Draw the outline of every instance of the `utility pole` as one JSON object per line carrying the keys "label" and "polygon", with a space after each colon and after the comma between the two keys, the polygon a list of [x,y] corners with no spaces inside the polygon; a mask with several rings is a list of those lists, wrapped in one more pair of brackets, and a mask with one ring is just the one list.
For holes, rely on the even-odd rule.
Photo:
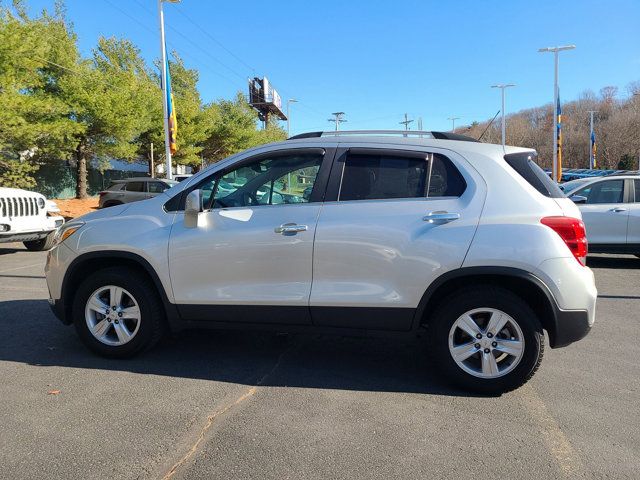
{"label": "utility pole", "polygon": [[455,132],[455,120],[462,118],[460,117],[450,117],[447,119],[452,121],[452,132]]}
{"label": "utility pole", "polygon": [[587,111],[590,115],[590,135],[589,140],[590,138],[589,167],[590,169],[594,169],[595,167],[594,144],[594,115],[598,111]]}
{"label": "utility pole", "polygon": [[415,120],[410,120],[408,119],[408,115],[406,112],[404,115],[404,121],[399,122],[399,124],[401,124],[405,126],[405,130],[408,131],[409,129],[409,124],[413,122]]}
{"label": "utility pole", "polygon": [[335,112],[331,114],[336,118],[332,119],[328,119],[329,122],[334,122],[335,124],[335,131],[339,131],[339,126],[342,122],[343,123],[348,121],[344,118],[345,112]]}
{"label": "utility pole", "polygon": [[559,58],[558,53],[561,51],[575,49],[575,45],[562,46],[541,48],[538,51],[542,53],[549,52],[554,53],[554,96],[552,108],[554,115],[553,149],[553,177],[554,181],[559,182],[560,180],[558,160],[558,121],[557,108],[559,92],[558,78],[559,62]]}
{"label": "utility pole", "polygon": [[515,84],[498,84],[496,85],[492,85],[491,88],[501,88],[502,106],[501,112],[502,114],[501,120],[502,120],[501,130],[502,138],[502,144],[504,148],[506,141],[506,131],[505,108],[505,89],[511,87],[515,86]]}

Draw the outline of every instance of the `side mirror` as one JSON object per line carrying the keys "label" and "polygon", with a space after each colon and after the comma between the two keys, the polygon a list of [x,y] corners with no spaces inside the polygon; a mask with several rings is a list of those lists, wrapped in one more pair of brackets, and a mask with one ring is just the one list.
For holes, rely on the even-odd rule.
{"label": "side mirror", "polygon": [[570,198],[574,203],[579,204],[586,204],[587,202],[587,197],[586,197],[579,195],[572,195]]}
{"label": "side mirror", "polygon": [[185,201],[184,222],[185,226],[190,228],[197,227],[198,223],[198,216],[203,210],[202,193],[200,189],[196,189],[188,194]]}

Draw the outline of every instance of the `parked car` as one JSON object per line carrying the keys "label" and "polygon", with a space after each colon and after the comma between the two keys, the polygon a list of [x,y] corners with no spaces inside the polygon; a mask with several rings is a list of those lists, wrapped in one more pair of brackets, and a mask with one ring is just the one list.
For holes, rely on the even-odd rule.
{"label": "parked car", "polygon": [[640,175],[613,175],[595,178],[564,191],[579,207],[585,224],[590,251],[594,253],[625,253],[640,256]]}
{"label": "parked car", "polygon": [[154,197],[179,183],[173,180],[159,179],[148,177],[133,177],[128,179],[116,180],[105,190],[99,193],[99,208],[104,208],[142,200]]}
{"label": "parked car", "polygon": [[[66,224],[47,262],[46,275],[54,313],[66,324],[73,324],[83,342],[96,353],[111,357],[130,357],[154,345],[165,331],[197,327],[289,330],[339,333],[370,332],[400,336],[424,335],[439,373],[467,389],[496,393],[516,388],[532,377],[542,360],[545,330],[552,348],[563,347],[586,336],[594,321],[597,292],[591,270],[585,266],[587,244],[579,210],[535,163],[535,150],[486,144],[454,134],[417,132],[400,131],[396,137],[368,132],[311,133],[241,152],[198,173],[194,178],[148,201],[94,212]],[[314,185],[300,203],[261,202],[258,193],[290,176]]]}
{"label": "parked car", "polygon": [[64,224],[64,218],[58,214],[60,211],[55,202],[46,200],[45,196],[35,192],[19,189],[0,187],[0,243],[15,242],[22,242],[28,250],[35,251],[49,250],[53,245],[56,229]]}
{"label": "parked car", "polygon": [[191,177],[193,175],[191,174],[175,174],[177,175],[173,175],[173,180],[175,180],[177,182],[181,182]]}

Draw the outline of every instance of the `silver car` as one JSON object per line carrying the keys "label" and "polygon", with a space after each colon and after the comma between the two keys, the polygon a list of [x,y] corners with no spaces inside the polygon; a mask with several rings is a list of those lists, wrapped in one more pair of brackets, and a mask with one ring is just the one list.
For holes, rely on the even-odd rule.
{"label": "silver car", "polygon": [[98,355],[127,358],[155,345],[165,332],[189,328],[247,328],[348,334],[359,332],[411,337],[422,335],[442,377],[464,387],[483,392],[500,392],[517,388],[533,376],[542,358],[546,330],[551,348],[562,347],[585,337],[594,322],[597,292],[591,270],[585,266],[586,238],[579,210],[535,163],[535,150],[478,143],[475,139],[443,132],[316,132],[248,150],[215,164],[151,200],[96,211],[63,225],[45,267],[52,309],[65,324],[73,324],[83,342]]}
{"label": "silver car", "polygon": [[99,193],[99,208],[104,208],[138,201],[154,197],[159,194],[164,192],[179,182],[171,180],[161,179],[146,177],[133,177],[128,179],[116,180],[105,190]]}
{"label": "silver car", "polygon": [[640,255],[640,175],[611,175],[613,176],[600,177],[583,182],[574,184],[572,188],[565,188],[565,194],[579,206],[586,228],[589,245],[589,253],[626,253]]}

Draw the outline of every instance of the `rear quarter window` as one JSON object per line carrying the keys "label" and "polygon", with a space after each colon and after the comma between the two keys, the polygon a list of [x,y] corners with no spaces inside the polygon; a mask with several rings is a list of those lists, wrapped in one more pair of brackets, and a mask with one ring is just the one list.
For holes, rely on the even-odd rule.
{"label": "rear quarter window", "polygon": [[536,164],[537,156],[536,152],[522,152],[520,153],[508,154],[504,156],[505,161],[523,178],[540,193],[545,196],[551,198],[562,198],[566,197],[558,185]]}

